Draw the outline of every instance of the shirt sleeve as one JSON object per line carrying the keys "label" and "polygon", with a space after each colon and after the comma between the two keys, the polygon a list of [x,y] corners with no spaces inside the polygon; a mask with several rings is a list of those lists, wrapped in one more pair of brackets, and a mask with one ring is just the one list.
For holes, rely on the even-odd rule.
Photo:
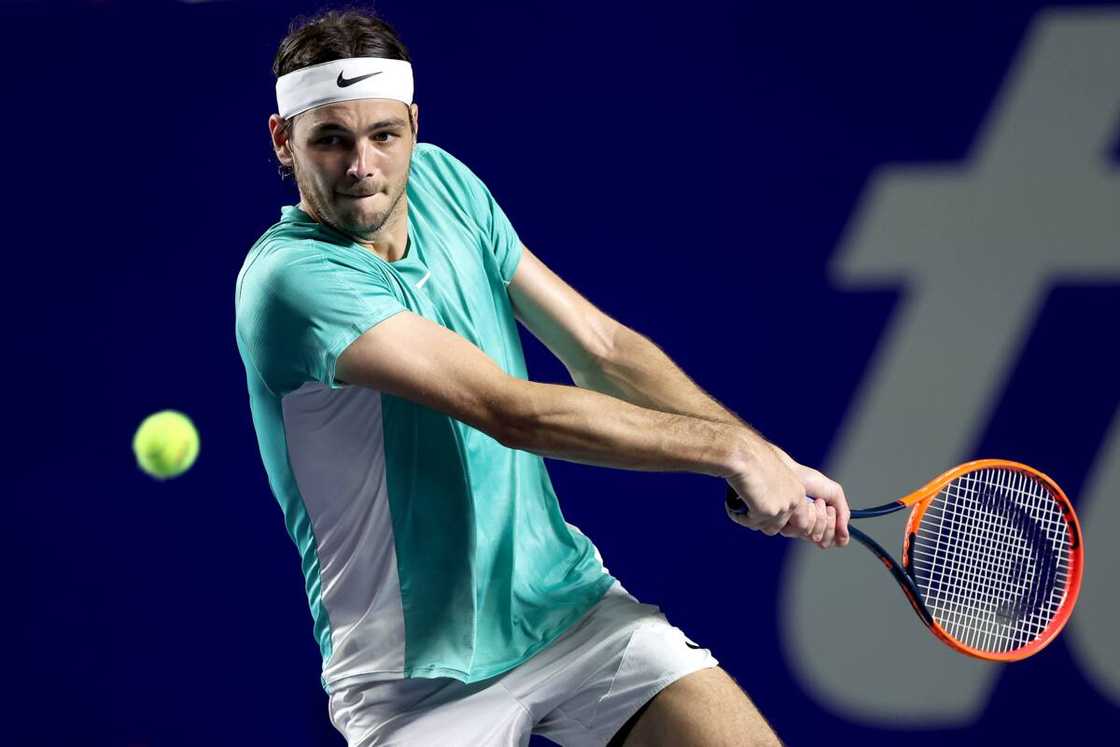
{"label": "shirt sleeve", "polygon": [[496,258],[503,283],[508,286],[512,279],[521,256],[521,244],[519,238],[507,216],[484,183],[478,179],[479,192],[478,205],[478,214],[480,218],[480,226],[488,238],[490,247]]}
{"label": "shirt sleeve", "polygon": [[244,275],[237,312],[237,327],[251,360],[267,387],[276,394],[286,394],[310,380],[320,382],[333,389],[342,386],[334,380],[337,358],[357,337],[383,320],[404,309],[383,269],[373,264],[360,266],[322,251],[288,251],[280,250],[254,264]]}
{"label": "shirt sleeve", "polygon": [[507,216],[483,181],[463,163],[446,151],[437,149],[440,154],[454,173],[455,181],[462,185],[466,195],[467,208],[474,217],[488,247],[495,257],[503,283],[508,286],[511,281],[522,253],[522,245],[516,232]]}

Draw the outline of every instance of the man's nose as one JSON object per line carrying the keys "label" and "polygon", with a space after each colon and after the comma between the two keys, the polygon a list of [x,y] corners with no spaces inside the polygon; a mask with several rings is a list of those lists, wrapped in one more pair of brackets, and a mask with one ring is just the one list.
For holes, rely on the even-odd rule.
{"label": "man's nose", "polygon": [[364,179],[373,175],[372,170],[377,157],[377,149],[365,139],[360,139],[357,143],[356,147],[351,156],[351,162],[347,171],[348,175],[358,180]]}

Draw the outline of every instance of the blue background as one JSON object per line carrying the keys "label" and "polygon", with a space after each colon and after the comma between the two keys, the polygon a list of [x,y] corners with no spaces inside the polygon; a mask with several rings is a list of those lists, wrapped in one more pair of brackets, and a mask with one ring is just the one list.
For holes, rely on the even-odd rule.
{"label": "blue background", "polygon": [[[260,462],[233,327],[233,283],[248,246],[297,198],[293,183],[279,180],[265,122],[275,107],[271,62],[291,17],[321,4],[275,1],[190,4],[167,2],[5,3],[5,256],[10,459],[7,522],[10,727],[20,744],[343,744],[329,722],[298,560]],[[605,312],[651,337],[697,382],[804,463],[822,464],[900,291],[837,291],[824,269],[873,169],[889,162],[953,162],[965,157],[1039,3],[882,3],[390,2],[377,5],[413,56],[422,141],[438,144],[468,164],[488,184],[528,247]],[[778,574],[790,541],[738,529],[722,515],[722,484],[699,475],[618,471],[548,460],[566,518],[594,539],[613,575],[715,653],[791,746],[835,739],[874,745],[1038,740],[1118,721],[1120,706],[1090,686],[1060,639],[1038,657],[1008,669],[981,721],[966,730],[871,728],[814,705],[781,656],[775,604]],[[1055,285],[976,450],[1044,465],[1075,501],[1120,397],[1115,344],[1096,344],[1120,313],[1120,287]],[[158,484],[136,469],[129,440],[144,415],[170,406],[192,415],[203,437],[195,469],[178,479]],[[522,335],[531,378],[570,384],[560,363],[527,333]],[[1022,714],[1039,695],[1070,714],[1024,724]],[[1027,407],[1051,427],[1024,429]],[[849,495],[855,506],[895,497]]]}

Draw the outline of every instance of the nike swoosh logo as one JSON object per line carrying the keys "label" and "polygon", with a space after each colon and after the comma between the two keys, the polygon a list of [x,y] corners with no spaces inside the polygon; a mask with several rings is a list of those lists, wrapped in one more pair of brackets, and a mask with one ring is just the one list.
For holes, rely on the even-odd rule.
{"label": "nike swoosh logo", "polygon": [[336,81],[338,87],[347,87],[354,84],[378,74],[382,71],[380,71],[348,79],[344,77],[344,73],[341,70]]}

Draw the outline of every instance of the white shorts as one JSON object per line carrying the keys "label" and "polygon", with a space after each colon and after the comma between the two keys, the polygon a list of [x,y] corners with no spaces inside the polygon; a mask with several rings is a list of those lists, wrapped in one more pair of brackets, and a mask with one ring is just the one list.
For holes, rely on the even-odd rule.
{"label": "white shorts", "polygon": [[333,691],[329,700],[330,720],[345,737],[349,747],[380,745],[440,745],[501,747],[527,745],[531,734],[541,735],[565,747],[605,746],[634,713],[667,685],[694,671],[719,665],[709,650],[696,645],[655,606],[640,603],[617,582],[595,606],[556,641],[513,669],[486,680],[466,685],[452,678],[413,678],[363,683]]}

